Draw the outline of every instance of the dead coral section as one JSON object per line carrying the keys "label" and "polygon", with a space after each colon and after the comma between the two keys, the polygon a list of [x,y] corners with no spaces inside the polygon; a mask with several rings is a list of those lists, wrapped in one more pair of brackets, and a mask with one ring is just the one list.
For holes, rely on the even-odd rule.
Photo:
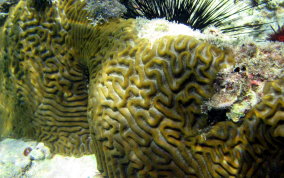
{"label": "dead coral section", "polygon": [[[226,110],[226,118],[235,122],[239,122],[253,106],[260,102],[263,95],[263,88],[266,83],[283,77],[284,59],[284,45],[280,43],[267,43],[257,44],[253,42],[246,42],[241,45],[236,45],[232,51],[235,57],[236,63],[234,70],[230,71],[220,72],[215,81],[214,86],[215,94],[207,101],[203,107],[205,112],[212,109],[219,110]],[[233,49],[233,46],[228,47]]]}
{"label": "dead coral section", "polygon": [[115,0],[86,0],[87,4],[85,8],[90,12],[90,17],[88,18],[92,19],[94,24],[101,23],[102,23],[109,20],[110,19],[121,17],[127,10],[126,9],[119,1]]}
{"label": "dead coral section", "polygon": [[267,81],[271,81],[283,77],[284,61],[284,45],[280,43],[261,43],[259,44],[251,42],[249,43],[245,43],[241,46],[237,46],[234,50],[236,62],[236,66],[246,66],[248,73],[253,76],[249,76],[254,80]]}

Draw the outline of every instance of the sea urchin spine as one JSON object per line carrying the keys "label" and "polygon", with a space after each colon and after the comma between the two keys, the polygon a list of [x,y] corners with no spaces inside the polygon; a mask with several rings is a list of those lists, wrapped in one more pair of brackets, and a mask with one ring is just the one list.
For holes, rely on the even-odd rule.
{"label": "sea urchin spine", "polygon": [[284,42],[284,24],[281,28],[280,25],[277,31],[272,28],[274,32],[274,33],[269,35],[268,40],[273,41],[275,41]]}

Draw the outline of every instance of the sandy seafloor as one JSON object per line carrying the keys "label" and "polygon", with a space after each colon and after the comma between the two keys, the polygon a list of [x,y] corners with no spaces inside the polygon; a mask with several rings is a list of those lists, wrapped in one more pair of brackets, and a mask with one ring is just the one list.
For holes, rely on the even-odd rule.
{"label": "sandy seafloor", "polygon": [[[79,158],[62,156],[63,155],[51,155],[48,148],[42,143],[38,143],[34,141],[25,141],[21,139],[11,139],[7,138],[0,142],[0,178],[27,178],[31,177],[38,178],[98,178],[102,177],[97,169],[96,159],[94,155],[87,155]],[[24,154],[24,150],[29,147],[33,149],[26,157]]]}

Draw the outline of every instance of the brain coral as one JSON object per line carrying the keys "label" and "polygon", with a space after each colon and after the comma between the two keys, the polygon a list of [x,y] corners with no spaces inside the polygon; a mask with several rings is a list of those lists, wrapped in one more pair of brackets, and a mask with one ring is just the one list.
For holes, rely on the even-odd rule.
{"label": "brain coral", "polygon": [[234,59],[230,52],[197,40],[193,37],[184,35],[174,36],[165,36],[152,43],[148,40],[138,38],[135,26],[135,20],[127,20],[117,19],[101,25],[93,26],[89,20],[84,1],[68,0],[61,0],[39,11],[33,7],[33,0],[21,0],[11,13],[1,32],[4,36],[1,42],[2,49],[1,56],[1,105],[7,106],[2,111],[7,119],[0,122],[10,126],[10,135],[33,138],[45,142],[53,152],[71,155],[96,154],[99,165],[98,169],[106,176],[113,177],[224,177],[283,176],[283,146],[284,126],[283,104],[284,79],[268,83],[265,87],[263,101],[254,107],[239,124],[223,120],[212,125],[209,123],[207,114],[201,111],[201,105],[214,94],[212,86],[218,72],[234,64]]}

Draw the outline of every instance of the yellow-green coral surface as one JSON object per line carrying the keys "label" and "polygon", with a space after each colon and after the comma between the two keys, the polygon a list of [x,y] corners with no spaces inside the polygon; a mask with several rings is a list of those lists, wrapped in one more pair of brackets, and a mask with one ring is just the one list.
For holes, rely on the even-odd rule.
{"label": "yellow-green coral surface", "polygon": [[283,99],[284,89],[283,79],[269,83],[265,87],[262,102],[252,109],[240,123],[221,120],[213,125],[208,121],[209,116],[201,111],[201,105],[214,94],[213,83],[219,71],[234,64],[233,56],[228,51],[224,51],[186,35],[172,36],[165,36],[152,43],[145,39],[138,38],[135,28],[135,20],[113,20],[101,25],[93,26],[88,18],[88,12],[84,9],[85,1],[65,0],[54,2],[52,6],[37,11],[32,0],[22,1],[10,12],[9,17],[2,30],[1,75],[1,119],[0,134],[32,138],[45,142],[53,152],[71,155],[96,154],[100,169],[106,177],[234,177],[283,176],[283,169],[284,103]]}

